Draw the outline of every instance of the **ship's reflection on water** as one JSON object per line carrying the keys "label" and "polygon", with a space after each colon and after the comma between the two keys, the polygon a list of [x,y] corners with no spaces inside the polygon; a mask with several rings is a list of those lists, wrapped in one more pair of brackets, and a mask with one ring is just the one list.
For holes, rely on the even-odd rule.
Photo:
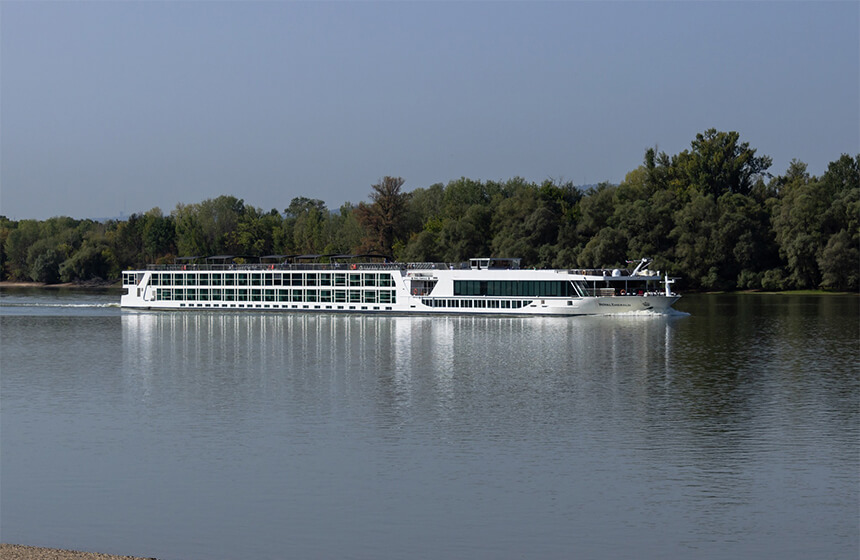
{"label": "ship's reflection on water", "polygon": [[[242,390],[273,389],[284,391],[304,385],[328,388],[328,398],[377,390],[374,400],[383,416],[420,405],[443,414],[452,410],[459,401],[473,399],[478,388],[511,385],[519,390],[545,392],[577,390],[589,399],[617,384],[646,386],[655,375],[669,377],[672,370],[670,347],[672,324],[679,318],[660,316],[555,318],[378,316],[290,314],[198,313],[131,313],[122,313],[123,351],[127,380],[145,392],[147,385],[185,376],[224,390],[241,400]],[[416,391],[422,394],[422,400],[415,400]]]}

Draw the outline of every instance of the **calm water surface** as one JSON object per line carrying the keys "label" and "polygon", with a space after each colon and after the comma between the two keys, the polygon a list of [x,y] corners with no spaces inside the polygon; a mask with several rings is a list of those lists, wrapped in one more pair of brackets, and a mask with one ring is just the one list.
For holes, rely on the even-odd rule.
{"label": "calm water surface", "polygon": [[191,312],[128,312],[115,307],[118,295],[0,291],[0,541],[181,560],[259,558],[857,558],[860,551],[860,374],[859,369],[860,299],[852,296],[686,296],[673,316],[548,318],[399,317]]}

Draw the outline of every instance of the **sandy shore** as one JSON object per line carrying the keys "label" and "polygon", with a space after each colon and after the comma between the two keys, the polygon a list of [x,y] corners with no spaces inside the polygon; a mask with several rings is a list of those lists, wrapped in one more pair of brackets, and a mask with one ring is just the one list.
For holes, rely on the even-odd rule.
{"label": "sandy shore", "polygon": [[156,560],[129,556],[118,556],[106,554],[95,553],[43,548],[38,547],[9,544],[0,544],[0,560]]}

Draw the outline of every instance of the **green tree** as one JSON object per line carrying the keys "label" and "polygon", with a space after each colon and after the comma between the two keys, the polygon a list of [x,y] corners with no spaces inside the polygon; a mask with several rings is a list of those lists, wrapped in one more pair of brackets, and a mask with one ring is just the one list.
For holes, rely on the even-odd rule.
{"label": "green tree", "polygon": [[587,190],[579,205],[579,218],[577,228],[578,235],[584,239],[589,239],[595,236],[603,229],[609,225],[610,217],[614,214],[615,202],[615,195],[618,187],[605,183],[601,183],[597,186]]}
{"label": "green tree", "polygon": [[179,253],[185,256],[202,256],[220,254],[235,254],[240,251],[233,234],[236,230],[240,219],[245,210],[244,201],[233,196],[222,195],[214,199],[207,199],[198,204],[184,205],[179,203],[173,213],[176,226],[176,242]]}
{"label": "green tree", "polygon": [[56,283],[60,280],[59,268],[64,259],[63,255],[53,247],[51,241],[47,239],[42,239],[33,244],[28,252],[29,272],[30,279],[36,282],[42,282],[48,284]]}
{"label": "green tree", "polygon": [[860,153],[853,158],[844,153],[838,160],[830,163],[827,170],[821,179],[822,189],[826,195],[831,197],[831,201],[822,218],[821,230],[827,237],[827,242],[816,259],[822,275],[821,287],[843,290],[858,291],[858,269],[860,269]]}
{"label": "green tree", "polygon": [[354,253],[360,246],[365,233],[357,219],[354,206],[347,202],[340,207],[337,213],[330,213],[324,229],[324,236],[327,242],[323,252],[328,253],[348,254]]}
{"label": "green tree", "polygon": [[0,281],[6,280],[7,276],[6,264],[7,260],[6,246],[6,242],[9,235],[17,226],[16,222],[10,220],[5,216],[0,215]]}
{"label": "green tree", "polygon": [[739,143],[739,134],[735,132],[720,132],[712,128],[698,134],[691,145],[692,150],[683,152],[672,162],[686,178],[691,187],[704,194],[710,194],[716,198],[726,192],[745,195],[749,194],[756,179],[767,171],[773,162],[769,156],[755,157],[756,150],[750,148],[748,143]]}
{"label": "green tree", "polygon": [[404,180],[399,177],[386,176],[378,183],[372,186],[372,192],[370,196],[372,204],[360,203],[355,211],[357,219],[367,233],[361,248],[368,251],[377,251],[387,255],[391,255],[395,241],[404,233],[405,213],[408,195],[401,191]]}
{"label": "green tree", "polygon": [[719,253],[715,242],[716,238],[715,231],[718,221],[719,209],[713,195],[696,193],[675,215],[676,226],[670,234],[675,241],[675,263],[678,271],[690,285],[707,289],[721,289],[725,287],[721,282]]}
{"label": "green tree", "polygon": [[860,251],[857,240],[856,235],[852,236],[847,230],[842,230],[831,237],[818,260],[819,265],[822,272],[822,287],[843,290],[857,291],[860,284],[858,271],[860,260]]}
{"label": "green tree", "polygon": [[579,266],[587,268],[596,268],[620,266],[624,264],[628,257],[627,250],[628,240],[624,233],[612,227],[605,227],[595,236],[588,241],[579,256],[578,261]]}
{"label": "green tree", "polygon": [[462,262],[474,257],[489,255],[490,230],[492,221],[491,209],[486,205],[474,204],[466,210],[460,219],[451,218],[444,221],[443,225],[438,237],[438,242],[445,248],[443,259],[447,262]]}
{"label": "green tree", "polygon": [[235,249],[237,253],[244,255],[262,256],[272,254],[275,246],[275,232],[280,229],[282,220],[278,211],[274,209],[267,213],[246,204],[240,217],[239,217],[236,228],[228,237],[230,241],[229,245]]}
{"label": "green tree", "polygon": [[176,226],[173,216],[164,216],[160,208],[156,207],[145,213],[145,221],[143,229],[143,237],[142,241],[144,254],[147,262],[155,262],[159,257],[176,253]]}
{"label": "green tree", "polygon": [[84,281],[97,279],[104,280],[118,277],[118,269],[115,257],[107,244],[103,241],[100,242],[86,242],[77,252],[61,264],[59,269],[61,280],[65,282]]}
{"label": "green tree", "polygon": [[321,200],[301,198],[294,198],[286,212],[288,217],[286,221],[292,235],[292,247],[296,252],[306,254],[319,254],[327,244],[324,236],[325,230],[325,224],[329,213],[325,205]]}
{"label": "green tree", "polygon": [[33,244],[39,239],[41,234],[39,222],[35,220],[20,220],[15,228],[8,233],[5,243],[6,267],[9,278],[13,280],[24,280],[29,278],[29,264],[27,260],[29,248]]}
{"label": "green tree", "polygon": [[789,273],[786,283],[788,287],[809,288],[818,286],[822,280],[817,260],[821,251],[828,241],[822,230],[822,219],[831,203],[819,181],[806,172],[806,164],[793,160],[785,177],[777,178],[775,182],[778,186],[779,198],[773,210],[773,226],[781,257],[786,260]]}

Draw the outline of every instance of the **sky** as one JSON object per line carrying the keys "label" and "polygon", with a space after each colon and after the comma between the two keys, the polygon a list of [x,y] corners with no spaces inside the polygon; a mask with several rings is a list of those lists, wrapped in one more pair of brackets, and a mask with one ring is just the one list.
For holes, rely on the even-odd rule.
{"label": "sky", "polygon": [[793,158],[808,164],[808,172],[820,176],[842,153],[860,154],[860,2],[535,2],[319,2],[255,1],[59,2],[0,0],[0,213],[12,219],[124,217],[159,207],[166,215],[177,206],[231,194],[258,208],[284,210],[295,196],[322,199],[330,209],[367,200],[372,186],[385,176],[402,176],[406,192],[466,177],[477,180],[567,180],[579,185],[620,181],[641,163],[649,146],[673,155],[689,148],[696,135],[710,128],[739,132],[741,141],[773,159],[772,174],[784,174]]}

